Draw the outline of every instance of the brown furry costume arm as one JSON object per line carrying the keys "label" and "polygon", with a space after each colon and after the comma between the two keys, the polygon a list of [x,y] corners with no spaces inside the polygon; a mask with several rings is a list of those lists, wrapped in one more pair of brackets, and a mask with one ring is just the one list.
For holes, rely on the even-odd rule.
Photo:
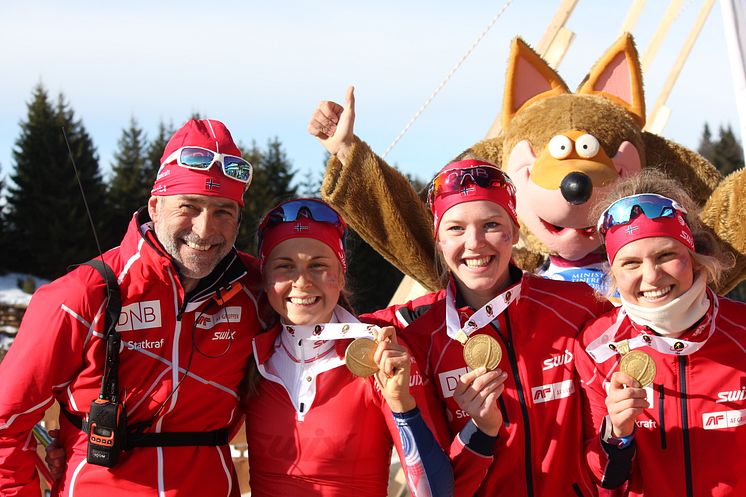
{"label": "brown furry costume arm", "polygon": [[329,161],[321,190],[322,198],[340,212],[348,224],[375,250],[399,269],[419,282],[430,291],[441,288],[435,268],[432,216],[406,177],[385,163],[366,143],[356,138],[345,165],[333,155]]}
{"label": "brown furry costume arm", "polygon": [[740,169],[727,176],[709,198],[700,216],[703,223],[709,227],[721,242],[724,249],[732,251],[736,258],[735,267],[725,273],[722,282],[715,290],[720,294],[725,294],[746,278],[746,169]]}

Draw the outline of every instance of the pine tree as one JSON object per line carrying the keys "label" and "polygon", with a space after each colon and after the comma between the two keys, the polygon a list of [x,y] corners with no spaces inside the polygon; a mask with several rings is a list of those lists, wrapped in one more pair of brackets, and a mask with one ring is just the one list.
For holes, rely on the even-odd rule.
{"label": "pine tree", "polygon": [[9,243],[10,236],[7,235],[6,219],[7,203],[3,200],[5,196],[5,178],[0,178],[0,233],[3,233],[3,236],[0,236],[0,253],[6,254],[6,257],[0,257],[0,275],[5,273],[10,269],[8,256],[10,248]]}
{"label": "pine tree", "polygon": [[706,123],[698,151],[701,155],[713,163],[723,176],[725,176],[738,169],[744,166],[744,162],[743,149],[736,139],[731,126],[729,125],[725,128],[720,125],[719,132],[719,138],[717,142],[712,142],[709,127]]}
{"label": "pine tree", "polygon": [[296,196],[297,192],[297,186],[291,186],[295,173],[279,139],[276,137],[268,141],[266,150],[259,150],[255,144],[242,156],[254,166],[254,176],[249,189],[245,196],[245,204],[241,226],[236,244],[239,249],[255,253],[255,243],[256,231],[259,222],[269,209],[275,206],[283,200]]}
{"label": "pine tree", "polygon": [[105,191],[94,146],[81,121],[77,120],[61,93],[54,107],[50,101],[46,91],[41,84],[34,89],[26,121],[21,123],[21,132],[13,151],[14,168],[11,178],[14,184],[9,186],[7,227],[12,246],[9,251],[16,271],[26,272],[47,278],[57,277],[66,272],[68,265],[88,260],[97,254],[95,241],[62,131],[64,128],[90,211],[97,223],[96,229],[101,241],[108,239],[108,232],[104,230],[107,220],[105,205]]}
{"label": "pine tree", "polygon": [[148,146],[145,163],[143,170],[143,182],[148,185],[148,195],[156,178],[160,165],[160,161],[169,140],[175,132],[172,122],[168,126],[162,121],[158,125],[158,130],[154,138]]}
{"label": "pine tree", "polygon": [[118,149],[115,154],[112,169],[113,175],[109,185],[108,196],[111,212],[111,227],[117,238],[121,238],[124,234],[134,211],[146,204],[149,197],[153,181],[146,172],[147,152],[147,138],[134,117],[132,117],[128,128],[124,129],[118,143]]}
{"label": "pine tree", "polygon": [[702,137],[701,137],[698,149],[698,153],[707,159],[711,161],[715,154],[714,151],[715,145],[712,140],[712,135],[708,123],[705,123],[704,126]]}

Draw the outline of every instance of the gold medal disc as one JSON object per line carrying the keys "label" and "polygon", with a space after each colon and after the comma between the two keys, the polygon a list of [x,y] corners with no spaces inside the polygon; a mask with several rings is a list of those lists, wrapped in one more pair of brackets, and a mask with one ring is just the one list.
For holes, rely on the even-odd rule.
{"label": "gold medal disc", "polygon": [[651,356],[646,353],[639,350],[634,350],[622,356],[620,363],[620,371],[634,378],[644,387],[652,383],[656,375],[656,366],[654,361]]}
{"label": "gold medal disc", "polygon": [[379,368],[375,363],[373,359],[374,354],[377,347],[377,342],[366,338],[357,338],[348,345],[345,354],[345,362],[347,367],[353,375],[360,377],[368,377],[377,372]]}
{"label": "gold medal disc", "polygon": [[466,364],[473,370],[483,366],[489,371],[496,369],[502,358],[502,350],[498,342],[493,338],[488,335],[480,334],[469,338],[464,345],[464,349],[463,354]]}

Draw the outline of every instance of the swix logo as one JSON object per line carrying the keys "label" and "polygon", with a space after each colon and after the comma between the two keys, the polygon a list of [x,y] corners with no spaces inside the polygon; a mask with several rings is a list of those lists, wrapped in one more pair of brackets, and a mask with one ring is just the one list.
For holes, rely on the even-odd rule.
{"label": "swix logo", "polygon": [[566,364],[572,363],[574,356],[570,351],[566,349],[564,354],[557,356],[551,357],[543,361],[544,367],[541,369],[544,371]]}
{"label": "swix logo", "polygon": [[467,373],[469,369],[464,367],[440,373],[438,374],[443,397],[443,399],[453,397],[456,388],[458,384],[458,380],[460,376]]}
{"label": "swix logo", "polygon": [[657,423],[653,420],[636,420],[635,423],[637,427],[642,428],[653,429],[657,428]]}
{"label": "swix logo", "polygon": [[218,324],[223,323],[238,324],[241,320],[241,306],[230,306],[220,310],[214,314],[201,314],[196,321],[195,326],[200,329],[210,329]]}
{"label": "swix logo", "polygon": [[555,383],[534,387],[531,391],[534,404],[543,403],[568,397],[575,392],[575,387],[572,379]]}
{"label": "swix logo", "polygon": [[116,330],[120,332],[157,328],[161,327],[161,314],[160,301],[156,300],[137,302],[122,307],[116,327]]}
{"label": "swix logo", "polygon": [[214,332],[212,340],[231,340],[235,339],[235,331],[226,331],[222,332]]}
{"label": "swix logo", "polygon": [[732,402],[741,401],[746,399],[746,386],[743,386],[740,390],[736,390],[717,392],[718,399],[715,403]]}
{"label": "swix logo", "polygon": [[410,388],[416,386],[423,386],[424,384],[423,377],[418,371],[410,376],[409,384]]}
{"label": "swix logo", "polygon": [[707,430],[729,428],[740,426],[746,424],[746,409],[741,410],[723,411],[719,412],[705,413],[702,416],[704,429]]}

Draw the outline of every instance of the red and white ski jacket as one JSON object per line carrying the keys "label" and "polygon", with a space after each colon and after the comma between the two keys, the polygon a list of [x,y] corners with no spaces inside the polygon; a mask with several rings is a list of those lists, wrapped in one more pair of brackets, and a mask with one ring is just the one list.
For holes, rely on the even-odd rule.
{"label": "red and white ski jacket", "polygon": [[[313,495],[328,497],[385,497],[387,493],[392,446],[396,449],[413,495],[423,497],[452,496],[453,475],[448,458],[426,425],[433,426],[433,421],[429,413],[434,395],[426,390],[416,363],[411,364],[410,389],[419,409],[393,415],[373,378],[356,378],[344,365],[345,349],[351,340],[314,343],[319,350],[324,345],[324,352],[307,360],[301,381],[309,385],[291,398],[292,386],[286,385],[280,375],[293,376],[290,371],[272,372],[272,355],[290,353],[278,339],[282,327],[276,326],[271,330],[254,338],[254,350],[262,379],[258,385],[258,392],[247,399],[246,426],[252,495],[282,497]],[[433,430],[443,441],[448,439],[447,430],[441,416]]]}
{"label": "red and white ski jacket", "polygon": [[[605,404],[606,390],[611,374],[617,370],[620,356],[616,354],[597,364],[585,350],[593,342],[616,324],[620,308],[596,320],[581,334],[575,353],[578,372],[585,385],[584,393],[590,406],[586,416],[587,459],[595,478],[611,487],[626,483],[629,496],[691,497],[696,496],[733,497],[746,495],[746,481],[744,449],[746,445],[746,304],[715,296],[708,291],[711,301],[716,300],[718,305],[711,307],[704,319],[679,338],[696,344],[704,342],[701,348],[690,354],[678,353],[685,350],[675,344],[664,353],[649,346],[638,348],[654,359],[657,372],[652,384],[646,388],[649,405],[636,420],[636,429],[633,444],[623,449],[601,442],[600,431],[607,412]],[[611,338],[616,341],[654,335],[651,330],[634,324],[625,316]]]}
{"label": "red and white ski jacket", "polygon": [[[411,323],[398,337],[409,345],[442,402],[454,441],[450,451],[455,473],[455,496],[592,496],[597,492],[582,462],[582,418],[579,389],[574,372],[574,345],[577,335],[584,325],[613,308],[609,302],[598,300],[587,284],[549,280],[525,273],[511,266],[511,276],[521,293],[496,320],[476,332],[490,335],[501,344],[503,357],[499,367],[509,374],[499,402],[504,421],[497,438],[480,456],[464,444],[462,428],[472,426],[469,415],[459,408],[453,396],[458,377],[468,371],[463,355],[463,346],[446,334],[446,315],[445,290],[427,295],[398,308],[391,308],[376,314],[386,321],[394,311],[401,323]],[[462,326],[475,311],[461,303],[457,297],[456,305]],[[482,450],[486,435],[478,431]]]}
{"label": "red and white ski jacket", "polygon": [[[242,419],[238,390],[251,354],[251,338],[261,329],[250,287],[260,284],[254,258],[232,251],[187,298],[175,267],[148,228],[146,210],[136,213],[120,246],[104,253],[104,259],[114,270],[121,289],[122,307],[116,329],[121,335],[119,375],[120,398],[126,409],[129,426],[140,425],[144,432],[202,432],[236,427]],[[40,496],[39,483],[34,464],[35,441],[30,431],[55,400],[76,417],[84,418],[100,392],[105,357],[104,340],[105,283],[97,271],[84,265],[38,290],[32,298],[15,341],[0,366],[0,494],[4,496]],[[166,496],[193,495],[222,497],[239,493],[228,445],[138,448],[122,453],[113,469],[86,463],[87,436],[62,415],[60,439],[67,457],[66,474],[55,490],[55,495],[76,496]],[[221,306],[214,297],[239,284],[242,288]]]}

